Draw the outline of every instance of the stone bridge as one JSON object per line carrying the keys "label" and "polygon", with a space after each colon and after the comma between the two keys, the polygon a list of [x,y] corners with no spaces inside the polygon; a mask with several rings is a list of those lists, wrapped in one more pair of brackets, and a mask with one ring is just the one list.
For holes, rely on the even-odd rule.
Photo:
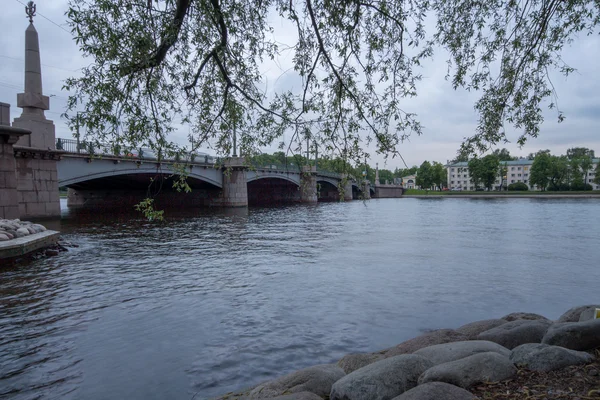
{"label": "stone bridge", "polygon": [[[57,167],[58,187],[68,187],[68,205],[100,205],[105,206],[137,203],[149,193],[162,205],[216,206],[243,206],[266,203],[331,201],[340,199],[339,185],[343,180],[340,174],[317,171],[314,166],[300,169],[294,166],[248,166],[243,158],[231,158],[218,162],[213,158],[198,156],[197,160],[183,162],[159,161],[153,156],[116,156],[108,154],[98,155],[82,150],[82,146],[74,146],[73,139],[57,139],[57,145],[62,151]],[[369,187],[369,194],[365,196],[356,182],[348,179],[343,192],[344,200],[375,195],[375,188]],[[180,193],[173,189],[173,183],[181,176],[185,176],[187,184],[192,188],[192,193]]]}
{"label": "stone bridge", "polygon": [[[319,171],[313,166],[306,166],[300,169],[296,166],[248,166],[243,158],[230,158],[218,163],[207,156],[187,162],[161,161],[143,154],[138,157],[95,155],[93,149],[85,153],[76,141],[71,139],[55,139],[55,127],[53,121],[47,119],[44,112],[50,109],[50,97],[43,95],[38,33],[31,21],[25,32],[24,92],[17,95],[17,105],[23,112],[10,124],[10,104],[0,103],[0,218],[60,217],[59,187],[68,187],[68,205],[98,205],[103,206],[136,204],[145,197],[153,197],[159,206],[196,206],[213,205],[234,207],[267,202],[303,202],[312,203],[322,200],[340,200],[340,192],[344,199],[379,197],[399,197],[402,193],[402,187],[389,185],[371,185],[366,181],[359,186],[348,179],[344,180],[341,175]],[[180,176],[187,176],[187,182],[192,189],[190,193],[181,193],[173,188]],[[340,182],[345,182],[343,191],[339,191]]]}

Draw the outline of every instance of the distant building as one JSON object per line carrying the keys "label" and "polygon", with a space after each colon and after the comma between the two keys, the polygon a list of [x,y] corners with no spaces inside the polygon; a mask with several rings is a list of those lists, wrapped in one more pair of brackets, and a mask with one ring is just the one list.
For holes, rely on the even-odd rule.
{"label": "distant building", "polygon": [[[505,166],[505,173],[501,178],[499,174],[494,186],[494,190],[506,189],[511,183],[521,182],[526,183],[530,190],[540,190],[536,187],[532,187],[529,182],[530,171],[534,160],[522,159],[510,161],[502,161],[500,165]],[[447,171],[447,179],[449,190],[476,190],[469,175],[468,162],[458,162],[446,165]],[[593,159],[593,164],[591,169],[589,170],[586,183],[590,184],[594,190],[600,190],[600,186],[593,182],[595,176],[594,171],[600,159]]]}
{"label": "distant building", "polygon": [[402,184],[405,189],[415,189],[416,187],[416,175],[408,175],[410,176],[402,177]]}

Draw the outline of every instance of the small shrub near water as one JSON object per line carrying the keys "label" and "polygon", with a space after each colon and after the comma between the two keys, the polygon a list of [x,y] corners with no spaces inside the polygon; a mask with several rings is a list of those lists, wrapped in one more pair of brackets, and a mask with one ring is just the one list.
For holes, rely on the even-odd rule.
{"label": "small shrub near water", "polygon": [[522,182],[515,182],[517,183],[512,183],[508,185],[508,191],[525,191],[529,190],[528,185]]}

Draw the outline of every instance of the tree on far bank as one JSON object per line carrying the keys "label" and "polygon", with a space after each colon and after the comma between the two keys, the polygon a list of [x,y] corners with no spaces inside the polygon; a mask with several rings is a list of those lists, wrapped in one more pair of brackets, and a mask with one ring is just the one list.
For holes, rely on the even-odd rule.
{"label": "tree on far bank", "polygon": [[433,162],[432,168],[432,172],[433,184],[437,186],[440,189],[447,187],[447,171],[443,164],[437,162]]}
{"label": "tree on far bank", "polygon": [[475,158],[469,161],[469,171],[471,179],[476,188],[478,188],[480,184],[489,190],[491,190],[497,179],[500,165],[500,161],[497,156],[492,153],[481,158]]}
{"label": "tree on far bank", "polygon": [[507,182],[508,167],[506,162],[500,161],[502,162],[499,162],[498,170],[498,174],[500,183],[500,190],[504,190],[504,183]]}
{"label": "tree on far bank", "polygon": [[393,181],[394,176],[392,171],[387,169],[379,169],[379,173],[380,183],[385,184],[388,180],[391,184]]}
{"label": "tree on far bank", "polygon": [[561,190],[564,183],[565,183],[569,173],[569,159],[565,156],[550,156],[550,161],[548,173],[549,185],[551,189],[556,191]]}
{"label": "tree on far bank", "polygon": [[575,159],[576,158],[594,158],[595,154],[594,150],[583,147],[575,147],[573,148],[569,148],[567,151],[566,155],[569,160]]}
{"label": "tree on far bank", "polygon": [[505,148],[501,148],[503,149],[495,149],[491,154],[497,157],[499,161],[507,161],[516,160],[519,158],[511,156],[509,150]]}
{"label": "tree on far bank", "polygon": [[482,172],[481,174],[482,166],[482,159],[477,157],[470,159],[468,165],[468,169],[471,182],[476,189],[480,186],[481,182]]}
{"label": "tree on far bank", "polygon": [[529,160],[534,160],[537,154],[539,154],[544,153],[550,155],[551,153],[552,152],[548,149],[544,150],[539,150],[538,152],[534,153],[529,153],[528,157],[526,158]]}
{"label": "tree on far bank", "polygon": [[416,185],[422,189],[429,190],[433,186],[435,177],[434,177],[431,163],[428,161],[424,161],[420,166],[417,172],[416,181]]}
{"label": "tree on far bank", "polygon": [[549,153],[543,152],[538,152],[535,157],[532,164],[530,171],[529,181],[531,186],[536,186],[544,192],[548,186],[549,182],[549,177],[548,177],[550,166],[551,161]]}

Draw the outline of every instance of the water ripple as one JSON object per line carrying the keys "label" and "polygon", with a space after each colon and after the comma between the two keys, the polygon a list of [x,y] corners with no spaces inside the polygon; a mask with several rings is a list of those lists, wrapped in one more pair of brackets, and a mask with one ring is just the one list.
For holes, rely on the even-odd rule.
{"label": "water ripple", "polygon": [[427,330],[450,327],[519,310],[539,312],[553,319],[571,305],[597,302],[595,283],[599,280],[600,202],[593,200],[496,200],[492,201],[392,199],[338,204],[251,209],[247,212],[210,210],[174,213],[164,225],[149,224],[137,215],[66,213],[60,226],[65,238],[81,246],[55,257],[0,271],[0,398],[14,399],[61,398],[70,399],[141,398],[174,399],[205,398],[253,384],[305,366],[333,362],[347,353],[383,349]]}

